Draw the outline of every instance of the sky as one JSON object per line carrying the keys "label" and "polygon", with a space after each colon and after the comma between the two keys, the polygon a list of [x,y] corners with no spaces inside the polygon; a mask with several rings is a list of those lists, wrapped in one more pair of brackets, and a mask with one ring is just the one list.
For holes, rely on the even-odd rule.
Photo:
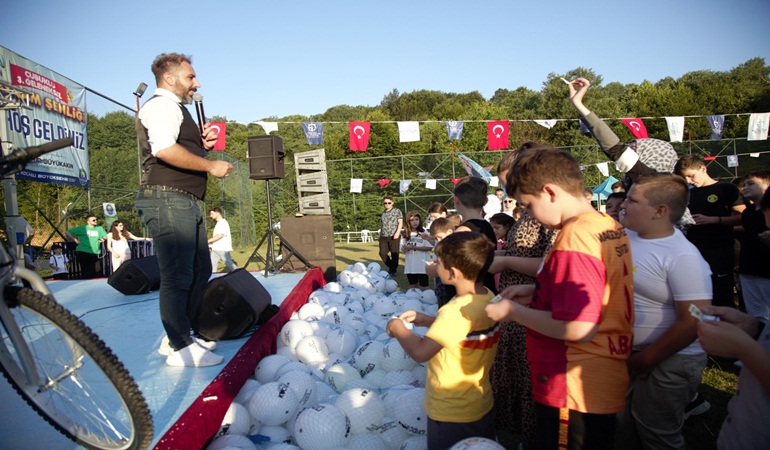
{"label": "sky", "polygon": [[480,92],[487,100],[499,89],[528,88],[539,92],[550,73],[560,75],[579,67],[591,69],[606,82],[635,83],[652,82],[698,70],[728,71],[756,56],[770,62],[770,0],[737,0],[551,1],[479,0],[475,1],[331,0],[314,2],[281,0],[160,1],[28,0],[7,3],[3,8],[0,45],[127,106],[135,105],[134,91],[141,81],[150,85],[145,101],[156,85],[149,66],[158,54],[168,52],[191,54],[207,117],[220,116],[242,123],[296,115],[311,116],[338,105],[377,106],[394,88],[402,93],[425,89],[451,93]]}

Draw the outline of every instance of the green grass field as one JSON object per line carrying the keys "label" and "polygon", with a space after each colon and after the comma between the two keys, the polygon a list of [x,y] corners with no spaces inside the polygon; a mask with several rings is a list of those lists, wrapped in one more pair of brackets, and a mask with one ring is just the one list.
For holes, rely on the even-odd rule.
{"label": "green grass field", "polygon": [[[715,357],[710,357],[708,366],[703,373],[703,381],[700,392],[711,405],[710,410],[703,414],[691,417],[685,422],[684,433],[689,449],[707,450],[716,448],[716,439],[726,414],[727,403],[734,393],[737,385],[739,369],[730,361]],[[335,248],[336,266],[338,274],[349,265],[359,262],[376,262],[381,263],[378,253],[378,243],[336,243]],[[242,265],[248,260],[253,250],[234,252],[233,257],[237,264]],[[403,271],[403,258],[396,279],[401,290],[408,289],[408,284]],[[251,263],[248,268],[253,271],[263,268]],[[627,448],[619,441],[615,448],[620,449]]]}

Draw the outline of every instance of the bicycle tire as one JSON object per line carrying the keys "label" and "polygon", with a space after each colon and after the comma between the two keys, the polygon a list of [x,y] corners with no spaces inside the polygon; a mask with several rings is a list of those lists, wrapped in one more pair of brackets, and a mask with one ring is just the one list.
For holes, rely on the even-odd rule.
{"label": "bicycle tire", "polygon": [[53,299],[31,289],[7,287],[5,291],[7,304],[15,306],[10,309],[31,351],[42,385],[38,386],[29,385],[16,357],[15,350],[4,325],[0,329],[0,368],[13,387],[36,412],[61,433],[82,446],[93,449],[142,450],[150,446],[153,436],[153,422],[149,408],[140,390],[125,367],[99,337],[81,321]]}

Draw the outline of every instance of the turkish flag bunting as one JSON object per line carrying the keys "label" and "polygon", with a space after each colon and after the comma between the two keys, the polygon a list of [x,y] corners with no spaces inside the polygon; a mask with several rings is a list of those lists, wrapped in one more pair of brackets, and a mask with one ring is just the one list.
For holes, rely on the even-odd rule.
{"label": "turkish flag bunting", "polygon": [[455,185],[462,179],[460,178],[451,178],[451,183],[452,181],[453,185]]}
{"label": "turkish flag bunting", "polygon": [[704,156],[703,159],[705,161],[711,161],[716,160],[716,156]]}
{"label": "turkish flag bunting", "polygon": [[509,149],[509,121],[491,121],[487,123],[488,125],[488,150]]}
{"label": "turkish flag bunting", "polygon": [[390,184],[391,180],[389,179],[379,179],[377,180],[380,186],[383,187],[389,184]]}
{"label": "turkish flag bunting", "polygon": [[218,137],[216,142],[212,150],[226,150],[226,122],[211,122],[210,127],[217,133]]}
{"label": "turkish flag bunting", "polygon": [[350,150],[355,151],[365,151],[367,150],[370,133],[370,122],[349,122],[350,138]]}
{"label": "turkish flag bunting", "polygon": [[648,138],[648,133],[642,119],[638,118],[624,118],[620,120],[629,128],[629,129],[636,139],[643,139]]}

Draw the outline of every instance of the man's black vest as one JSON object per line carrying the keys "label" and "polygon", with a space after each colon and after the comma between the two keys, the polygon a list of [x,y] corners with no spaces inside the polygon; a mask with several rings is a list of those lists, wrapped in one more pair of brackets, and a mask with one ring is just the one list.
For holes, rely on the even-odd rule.
{"label": "man's black vest", "polygon": [[[148,141],[148,131],[137,118],[136,125],[136,130],[142,152],[142,186],[153,185],[168,186],[188,192],[199,199],[204,199],[207,185],[207,172],[184,169],[173,166],[153,156]],[[206,152],[203,148],[200,130],[187,109],[183,105],[179,104],[183,114],[183,120],[181,124],[177,143],[195,156],[206,157]],[[148,102],[156,99],[157,95],[149,99]]]}

